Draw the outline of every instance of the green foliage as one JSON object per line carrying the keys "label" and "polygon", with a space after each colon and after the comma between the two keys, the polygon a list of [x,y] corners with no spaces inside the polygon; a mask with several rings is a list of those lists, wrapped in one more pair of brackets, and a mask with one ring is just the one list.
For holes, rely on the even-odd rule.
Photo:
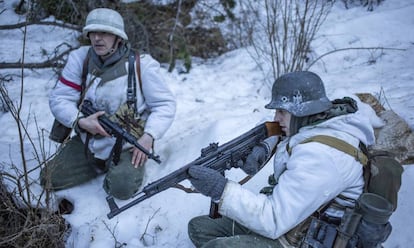
{"label": "green foliage", "polygon": [[235,20],[235,16],[233,12],[231,11],[235,8],[236,4],[235,0],[220,0],[220,2],[224,8],[228,17],[232,20]]}
{"label": "green foliage", "polygon": [[191,58],[191,54],[187,53],[189,52],[184,52],[183,54],[179,54],[178,57],[181,57],[184,61],[184,66],[186,70],[186,72],[189,72],[191,68],[192,62]]}
{"label": "green foliage", "polygon": [[221,23],[225,21],[227,17],[231,19],[230,20],[234,21],[236,18],[235,14],[233,12],[234,7],[235,9],[236,3],[234,0],[220,0],[220,3],[224,9],[225,13],[226,14],[221,14],[213,16],[213,20],[216,22]]}
{"label": "green foliage", "polygon": [[170,63],[169,70],[167,71],[171,72],[174,68],[176,65],[176,60],[178,59],[183,60],[186,71],[184,72],[189,72],[191,68],[191,62],[192,64],[191,56],[190,52],[188,50],[187,45],[184,38],[182,37],[176,37],[175,35],[174,39],[174,43],[173,41],[174,47],[170,55]]}
{"label": "green foliage", "polygon": [[56,18],[68,23],[79,24],[83,23],[82,22],[82,13],[75,10],[73,5],[72,5],[67,1],[42,0],[38,0],[36,1],[39,7],[38,9],[41,10],[41,9],[45,11],[49,14],[55,16]]}
{"label": "green foliage", "polygon": [[[104,0],[96,1],[88,0],[84,1],[76,0],[71,1],[65,0],[36,0],[29,2],[32,10],[27,13],[33,12],[33,21],[39,20],[48,16],[53,16],[58,20],[77,25],[82,28],[86,18],[90,10],[100,7],[115,9],[122,15],[125,23],[125,29],[132,47],[142,53],[148,53],[161,63],[170,63],[170,67],[174,69],[175,63],[175,59],[182,59],[187,72],[191,67],[191,57],[194,56],[204,58],[208,58],[220,55],[227,50],[227,45],[225,40],[220,31],[213,28],[198,29],[191,26],[192,22],[191,12],[198,2],[195,0],[187,0],[180,2],[177,0],[165,5],[152,4],[151,1],[143,1],[127,3],[117,0]],[[220,11],[214,19],[217,23],[234,18],[233,10],[236,5],[236,0],[220,0],[215,7],[219,7]],[[90,45],[89,40],[79,35],[79,43],[82,45]],[[204,13],[208,15],[212,13]],[[171,41],[170,37],[174,37]]]}
{"label": "green foliage", "polygon": [[226,17],[225,15],[217,15],[219,16],[214,16],[213,19],[216,23],[217,22],[221,23],[225,21]]}

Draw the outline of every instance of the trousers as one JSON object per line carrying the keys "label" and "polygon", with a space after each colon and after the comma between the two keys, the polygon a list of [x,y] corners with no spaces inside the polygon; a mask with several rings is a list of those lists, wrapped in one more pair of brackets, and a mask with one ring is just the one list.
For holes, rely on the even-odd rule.
{"label": "trousers", "polygon": [[273,240],[257,234],[240,224],[225,216],[215,219],[213,219],[208,216],[198,216],[189,221],[188,228],[188,236],[196,247],[209,248],[227,247],[248,248],[254,247],[255,248],[282,248],[283,246],[278,239]]}
{"label": "trousers", "polygon": [[145,171],[144,165],[136,168],[131,164],[132,154],[128,151],[122,151],[119,163],[115,166],[111,161],[107,161],[96,159],[87,149],[87,154],[85,154],[85,146],[79,136],[74,136],[57,152],[56,156],[47,163],[40,173],[40,183],[45,188],[56,191],[73,187],[82,184],[91,180],[102,174],[106,174],[104,180],[103,187],[106,192],[116,198],[123,200],[131,198],[137,191],[142,184]]}

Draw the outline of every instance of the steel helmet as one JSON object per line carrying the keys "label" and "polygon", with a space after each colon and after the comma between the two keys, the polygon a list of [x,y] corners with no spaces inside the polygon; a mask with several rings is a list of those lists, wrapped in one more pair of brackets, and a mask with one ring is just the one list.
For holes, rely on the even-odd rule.
{"label": "steel helmet", "polygon": [[113,34],[123,39],[124,40],[128,40],[128,37],[124,29],[124,22],[122,16],[116,11],[111,9],[105,8],[98,8],[91,11],[88,15],[86,19],[86,23],[83,29],[83,34],[86,38],[89,32],[105,32]]}
{"label": "steel helmet", "polygon": [[272,89],[272,99],[270,103],[265,106],[265,108],[272,109],[282,109],[287,111],[297,117],[302,117],[311,115],[322,112],[331,108],[332,104],[326,95],[323,83],[320,77],[314,73],[306,71],[299,71],[285,74],[279,77],[274,83]]}

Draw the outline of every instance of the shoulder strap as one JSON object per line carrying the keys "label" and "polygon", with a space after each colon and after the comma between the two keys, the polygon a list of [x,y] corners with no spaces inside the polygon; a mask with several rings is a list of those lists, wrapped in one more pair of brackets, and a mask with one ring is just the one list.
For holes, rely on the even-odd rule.
{"label": "shoulder strap", "polygon": [[82,102],[86,92],[86,81],[88,73],[89,57],[90,50],[88,50],[87,54],[83,62],[81,78],[81,96],[78,104],[80,104]]}
{"label": "shoulder strap", "polygon": [[83,63],[81,80],[81,91],[83,92],[86,87],[86,80],[88,72],[89,55],[89,51]]}
{"label": "shoulder strap", "polygon": [[[301,144],[312,142],[318,142],[327,145],[343,152],[353,157],[358,161],[365,166],[368,164],[368,158],[362,151],[358,149],[346,142],[342,140],[335,137],[324,135],[318,135],[309,138],[305,140],[300,143]],[[291,152],[291,148],[289,148],[288,150],[289,154]]]}
{"label": "shoulder strap", "polygon": [[[82,103],[85,96],[87,90],[86,83],[86,79],[87,79],[89,63],[90,49],[93,49],[91,48],[90,47],[83,62],[81,78],[81,87],[80,98],[78,104],[78,109]],[[85,142],[84,151],[85,156],[87,159],[89,155],[88,150],[89,142],[90,138],[90,134],[88,133],[87,133]]]}
{"label": "shoulder strap", "polygon": [[128,79],[127,98],[127,102],[128,106],[129,106],[133,105],[135,113],[138,113],[136,99],[136,78],[134,75],[134,61],[136,65],[136,73],[138,77],[139,87],[142,95],[143,95],[142,86],[141,74],[140,65],[140,56],[138,52],[135,52],[131,50],[129,56]]}
{"label": "shoulder strap", "polygon": [[136,52],[136,72],[138,76],[138,80],[140,88],[141,93],[143,96],[142,87],[141,71],[140,68],[140,56],[139,52]]}
{"label": "shoulder strap", "polygon": [[[364,188],[363,189],[366,193],[368,189],[368,184],[370,176],[371,171],[370,170],[370,166],[368,158],[366,154],[362,150],[358,149],[346,142],[338,138],[330,136],[324,135],[317,135],[304,140],[300,144],[312,142],[318,142],[327,145],[345,153],[353,157],[363,165]],[[338,197],[344,200],[348,200],[348,198],[340,194]],[[290,155],[292,149],[288,145],[287,150]],[[366,152],[366,146],[361,143],[365,150]]]}

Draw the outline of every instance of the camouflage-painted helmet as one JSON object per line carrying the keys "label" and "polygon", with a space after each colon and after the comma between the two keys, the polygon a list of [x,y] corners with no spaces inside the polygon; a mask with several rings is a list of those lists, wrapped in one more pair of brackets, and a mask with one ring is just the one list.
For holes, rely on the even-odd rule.
{"label": "camouflage-painted helmet", "polygon": [[265,106],[265,108],[272,109],[280,109],[285,110],[298,117],[302,117],[311,115],[322,112],[331,108],[332,104],[326,95],[323,83],[320,77],[314,73],[306,71],[300,71],[298,72],[293,72],[282,75],[274,82],[272,89],[272,99],[270,103]]}
{"label": "camouflage-painted helmet", "polygon": [[91,11],[88,15],[86,19],[86,23],[83,29],[83,34],[86,38],[90,32],[104,32],[113,34],[123,39],[124,40],[128,40],[128,37],[124,29],[124,22],[122,16],[116,11],[111,9],[105,8],[98,8]]}

